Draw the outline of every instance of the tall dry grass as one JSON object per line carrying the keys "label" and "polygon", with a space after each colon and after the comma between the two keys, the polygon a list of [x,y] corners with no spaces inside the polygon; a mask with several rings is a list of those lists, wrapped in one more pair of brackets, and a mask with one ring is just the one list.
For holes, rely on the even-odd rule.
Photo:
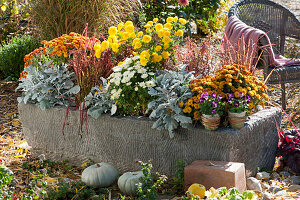
{"label": "tall dry grass", "polygon": [[34,25],[36,25],[40,35],[41,35],[42,39],[49,40],[71,32],[82,33],[88,23],[89,31],[93,34],[99,27],[103,30],[109,26],[127,18],[132,13],[133,13],[139,9],[139,0],[129,1],[131,0],[33,0],[31,3],[31,19]]}

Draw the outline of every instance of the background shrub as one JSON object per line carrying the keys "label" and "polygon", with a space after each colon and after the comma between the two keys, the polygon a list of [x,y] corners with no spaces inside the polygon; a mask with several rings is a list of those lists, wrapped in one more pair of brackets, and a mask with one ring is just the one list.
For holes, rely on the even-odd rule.
{"label": "background shrub", "polygon": [[31,52],[35,49],[39,47],[40,45],[38,40],[32,36],[22,35],[24,36],[17,36],[13,37],[10,41],[3,45],[0,50],[0,72],[4,77],[14,79],[18,79],[20,75],[24,68],[24,59],[25,55]]}
{"label": "background shrub", "polygon": [[177,0],[151,0],[147,1],[144,1],[143,7],[142,11],[147,21],[151,20],[156,17],[160,19],[164,22],[165,19],[170,16],[176,16],[184,18],[191,22],[195,22],[198,26],[197,21],[200,19],[202,19],[201,23],[206,23],[210,20],[214,20],[215,18],[214,12],[218,9],[221,0],[190,0],[188,6],[181,6]]}

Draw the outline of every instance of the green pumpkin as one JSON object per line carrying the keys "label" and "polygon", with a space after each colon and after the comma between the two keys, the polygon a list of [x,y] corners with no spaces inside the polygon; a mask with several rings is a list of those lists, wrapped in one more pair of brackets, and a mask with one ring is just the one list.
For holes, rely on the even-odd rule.
{"label": "green pumpkin", "polygon": [[124,193],[128,195],[135,195],[136,193],[137,187],[136,183],[137,185],[140,181],[140,178],[144,176],[141,170],[136,172],[129,172],[125,173],[121,176],[119,177],[118,182],[118,186],[120,190]]}
{"label": "green pumpkin", "polygon": [[107,187],[109,186],[117,179],[118,175],[118,171],[115,167],[110,164],[102,162],[103,163],[98,163],[94,165],[92,165],[86,168],[82,173],[81,179],[86,185],[94,187]]}

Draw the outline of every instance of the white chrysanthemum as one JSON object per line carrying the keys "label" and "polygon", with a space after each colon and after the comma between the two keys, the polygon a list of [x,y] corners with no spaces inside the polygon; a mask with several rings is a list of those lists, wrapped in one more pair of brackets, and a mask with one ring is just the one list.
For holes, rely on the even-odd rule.
{"label": "white chrysanthemum", "polygon": [[146,86],[145,82],[141,82],[140,84],[139,82],[140,87],[145,88],[146,88]]}
{"label": "white chrysanthemum", "polygon": [[147,71],[145,68],[140,68],[139,70],[138,68],[138,73],[143,74]]}
{"label": "white chrysanthemum", "polygon": [[144,79],[148,77],[148,74],[145,73],[141,75],[141,79],[142,78]]}
{"label": "white chrysanthemum", "polygon": [[138,91],[138,87],[135,87],[134,90],[137,91]]}
{"label": "white chrysanthemum", "polygon": [[156,86],[154,85],[156,84],[152,81],[147,81],[146,84],[148,88]]}

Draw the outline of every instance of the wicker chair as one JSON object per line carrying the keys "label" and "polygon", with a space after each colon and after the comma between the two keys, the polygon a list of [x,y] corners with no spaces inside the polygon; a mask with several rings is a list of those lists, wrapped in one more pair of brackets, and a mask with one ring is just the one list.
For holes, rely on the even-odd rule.
{"label": "wicker chair", "polygon": [[[243,22],[252,27],[262,30],[266,32],[272,44],[273,51],[277,54],[284,55],[285,41],[286,37],[300,39],[300,21],[296,17],[290,10],[283,6],[279,4],[269,0],[242,0],[234,5],[229,9],[228,17],[235,16]],[[300,66],[278,67],[269,65],[267,57],[268,51],[264,51],[259,68],[264,68],[264,78],[266,79],[271,72],[273,73],[269,77],[267,83],[272,84],[281,84],[282,92],[282,105],[283,109],[286,109],[285,83],[293,83],[300,82]],[[264,41],[260,41],[259,44],[264,44]]]}

